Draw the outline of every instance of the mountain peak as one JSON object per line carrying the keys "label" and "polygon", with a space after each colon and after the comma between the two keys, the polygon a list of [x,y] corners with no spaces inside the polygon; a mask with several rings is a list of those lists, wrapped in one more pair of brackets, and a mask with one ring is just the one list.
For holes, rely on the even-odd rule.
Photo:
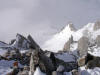
{"label": "mountain peak", "polygon": [[74,23],[70,23],[64,27],[62,31],[62,32],[69,31],[76,31],[76,29],[73,24]]}
{"label": "mountain peak", "polygon": [[69,23],[68,26],[71,30],[72,31],[76,31],[76,28],[75,28],[73,23]]}

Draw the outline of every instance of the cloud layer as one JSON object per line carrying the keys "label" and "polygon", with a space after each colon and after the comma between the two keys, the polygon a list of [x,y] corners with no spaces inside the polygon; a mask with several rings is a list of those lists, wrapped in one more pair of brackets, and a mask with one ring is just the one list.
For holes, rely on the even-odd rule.
{"label": "cloud layer", "polygon": [[0,40],[6,41],[9,40],[13,38],[15,38],[16,33],[20,33],[26,36],[26,35],[31,34],[38,43],[41,44],[46,40],[50,38],[51,36],[62,28],[70,21],[74,23],[77,29],[81,27],[89,22],[93,22],[100,19],[100,1],[98,0],[8,0],[0,0]]}

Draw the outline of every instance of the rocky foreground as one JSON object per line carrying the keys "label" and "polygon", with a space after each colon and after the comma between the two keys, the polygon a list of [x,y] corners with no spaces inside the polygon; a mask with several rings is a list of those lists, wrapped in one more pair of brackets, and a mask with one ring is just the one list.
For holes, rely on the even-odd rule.
{"label": "rocky foreground", "polygon": [[[0,62],[4,63],[5,61],[7,64],[10,63],[9,68],[11,69],[9,73],[8,71],[5,75],[34,75],[34,74],[38,67],[39,68],[41,72],[47,75],[62,75],[66,74],[65,75],[69,74],[76,75],[80,75],[80,69],[79,71],[80,66],[82,66],[86,65],[86,69],[90,68],[91,69],[95,68],[96,67],[100,67],[100,57],[96,57],[91,55],[92,54],[86,53],[88,54],[84,57],[80,58],[79,54],[77,54],[77,51],[71,52],[70,53],[65,51],[61,51],[56,53],[48,51],[43,51],[32,38],[30,35],[29,35],[27,39],[21,35],[19,34],[17,34],[16,38],[18,39],[16,40],[12,44],[8,44],[1,42],[3,45],[1,48],[6,51],[4,54],[0,55]],[[2,73],[1,75],[3,75]]]}
{"label": "rocky foreground", "polygon": [[[81,29],[84,30],[84,36],[81,36],[78,40],[74,40],[75,36],[71,35],[70,36],[65,44],[64,43],[63,49],[56,52],[48,50],[43,50],[34,40],[30,35],[27,37],[25,37],[19,34],[16,35],[16,39],[10,40],[12,41],[8,44],[1,41],[0,42],[0,75],[100,75],[100,55],[99,57],[100,50],[99,52],[100,46],[100,34],[96,35],[96,37],[92,42],[90,36],[89,37],[85,37],[91,33],[87,34],[86,33],[88,29],[88,26],[86,26],[85,29]],[[99,28],[100,22],[96,22],[94,27],[93,30],[94,31],[96,31],[96,32],[92,33],[97,33],[97,30],[99,31]],[[70,28],[72,32],[74,31],[76,32],[71,23],[68,27],[73,27],[71,28]],[[65,31],[66,30],[63,30],[63,34]],[[95,51],[99,54],[94,53]],[[92,38],[93,36],[91,34],[91,36]],[[62,35],[61,32],[60,35]],[[67,29],[69,28],[64,28]],[[59,38],[58,34],[57,35]]]}

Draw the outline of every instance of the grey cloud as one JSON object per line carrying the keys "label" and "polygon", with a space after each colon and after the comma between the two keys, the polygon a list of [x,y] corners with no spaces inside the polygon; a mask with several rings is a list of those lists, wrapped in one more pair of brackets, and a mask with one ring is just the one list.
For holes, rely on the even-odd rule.
{"label": "grey cloud", "polygon": [[59,31],[70,21],[74,23],[77,29],[81,27],[89,22],[93,22],[100,18],[100,0],[0,0],[0,36],[0,40],[8,41],[13,38],[15,38],[15,34],[18,33],[20,33],[26,36],[26,35],[31,34],[39,44],[41,44],[48,39],[55,33]]}

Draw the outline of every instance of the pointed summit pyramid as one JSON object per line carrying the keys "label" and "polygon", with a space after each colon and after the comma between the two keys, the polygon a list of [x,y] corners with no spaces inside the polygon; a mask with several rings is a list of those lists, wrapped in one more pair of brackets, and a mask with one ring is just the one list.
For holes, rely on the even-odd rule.
{"label": "pointed summit pyramid", "polygon": [[72,23],[71,23],[67,25],[66,25],[61,32],[56,34],[49,40],[44,44],[43,49],[52,51],[56,52],[63,49],[64,44],[68,41],[71,36],[75,31],[75,29]]}

